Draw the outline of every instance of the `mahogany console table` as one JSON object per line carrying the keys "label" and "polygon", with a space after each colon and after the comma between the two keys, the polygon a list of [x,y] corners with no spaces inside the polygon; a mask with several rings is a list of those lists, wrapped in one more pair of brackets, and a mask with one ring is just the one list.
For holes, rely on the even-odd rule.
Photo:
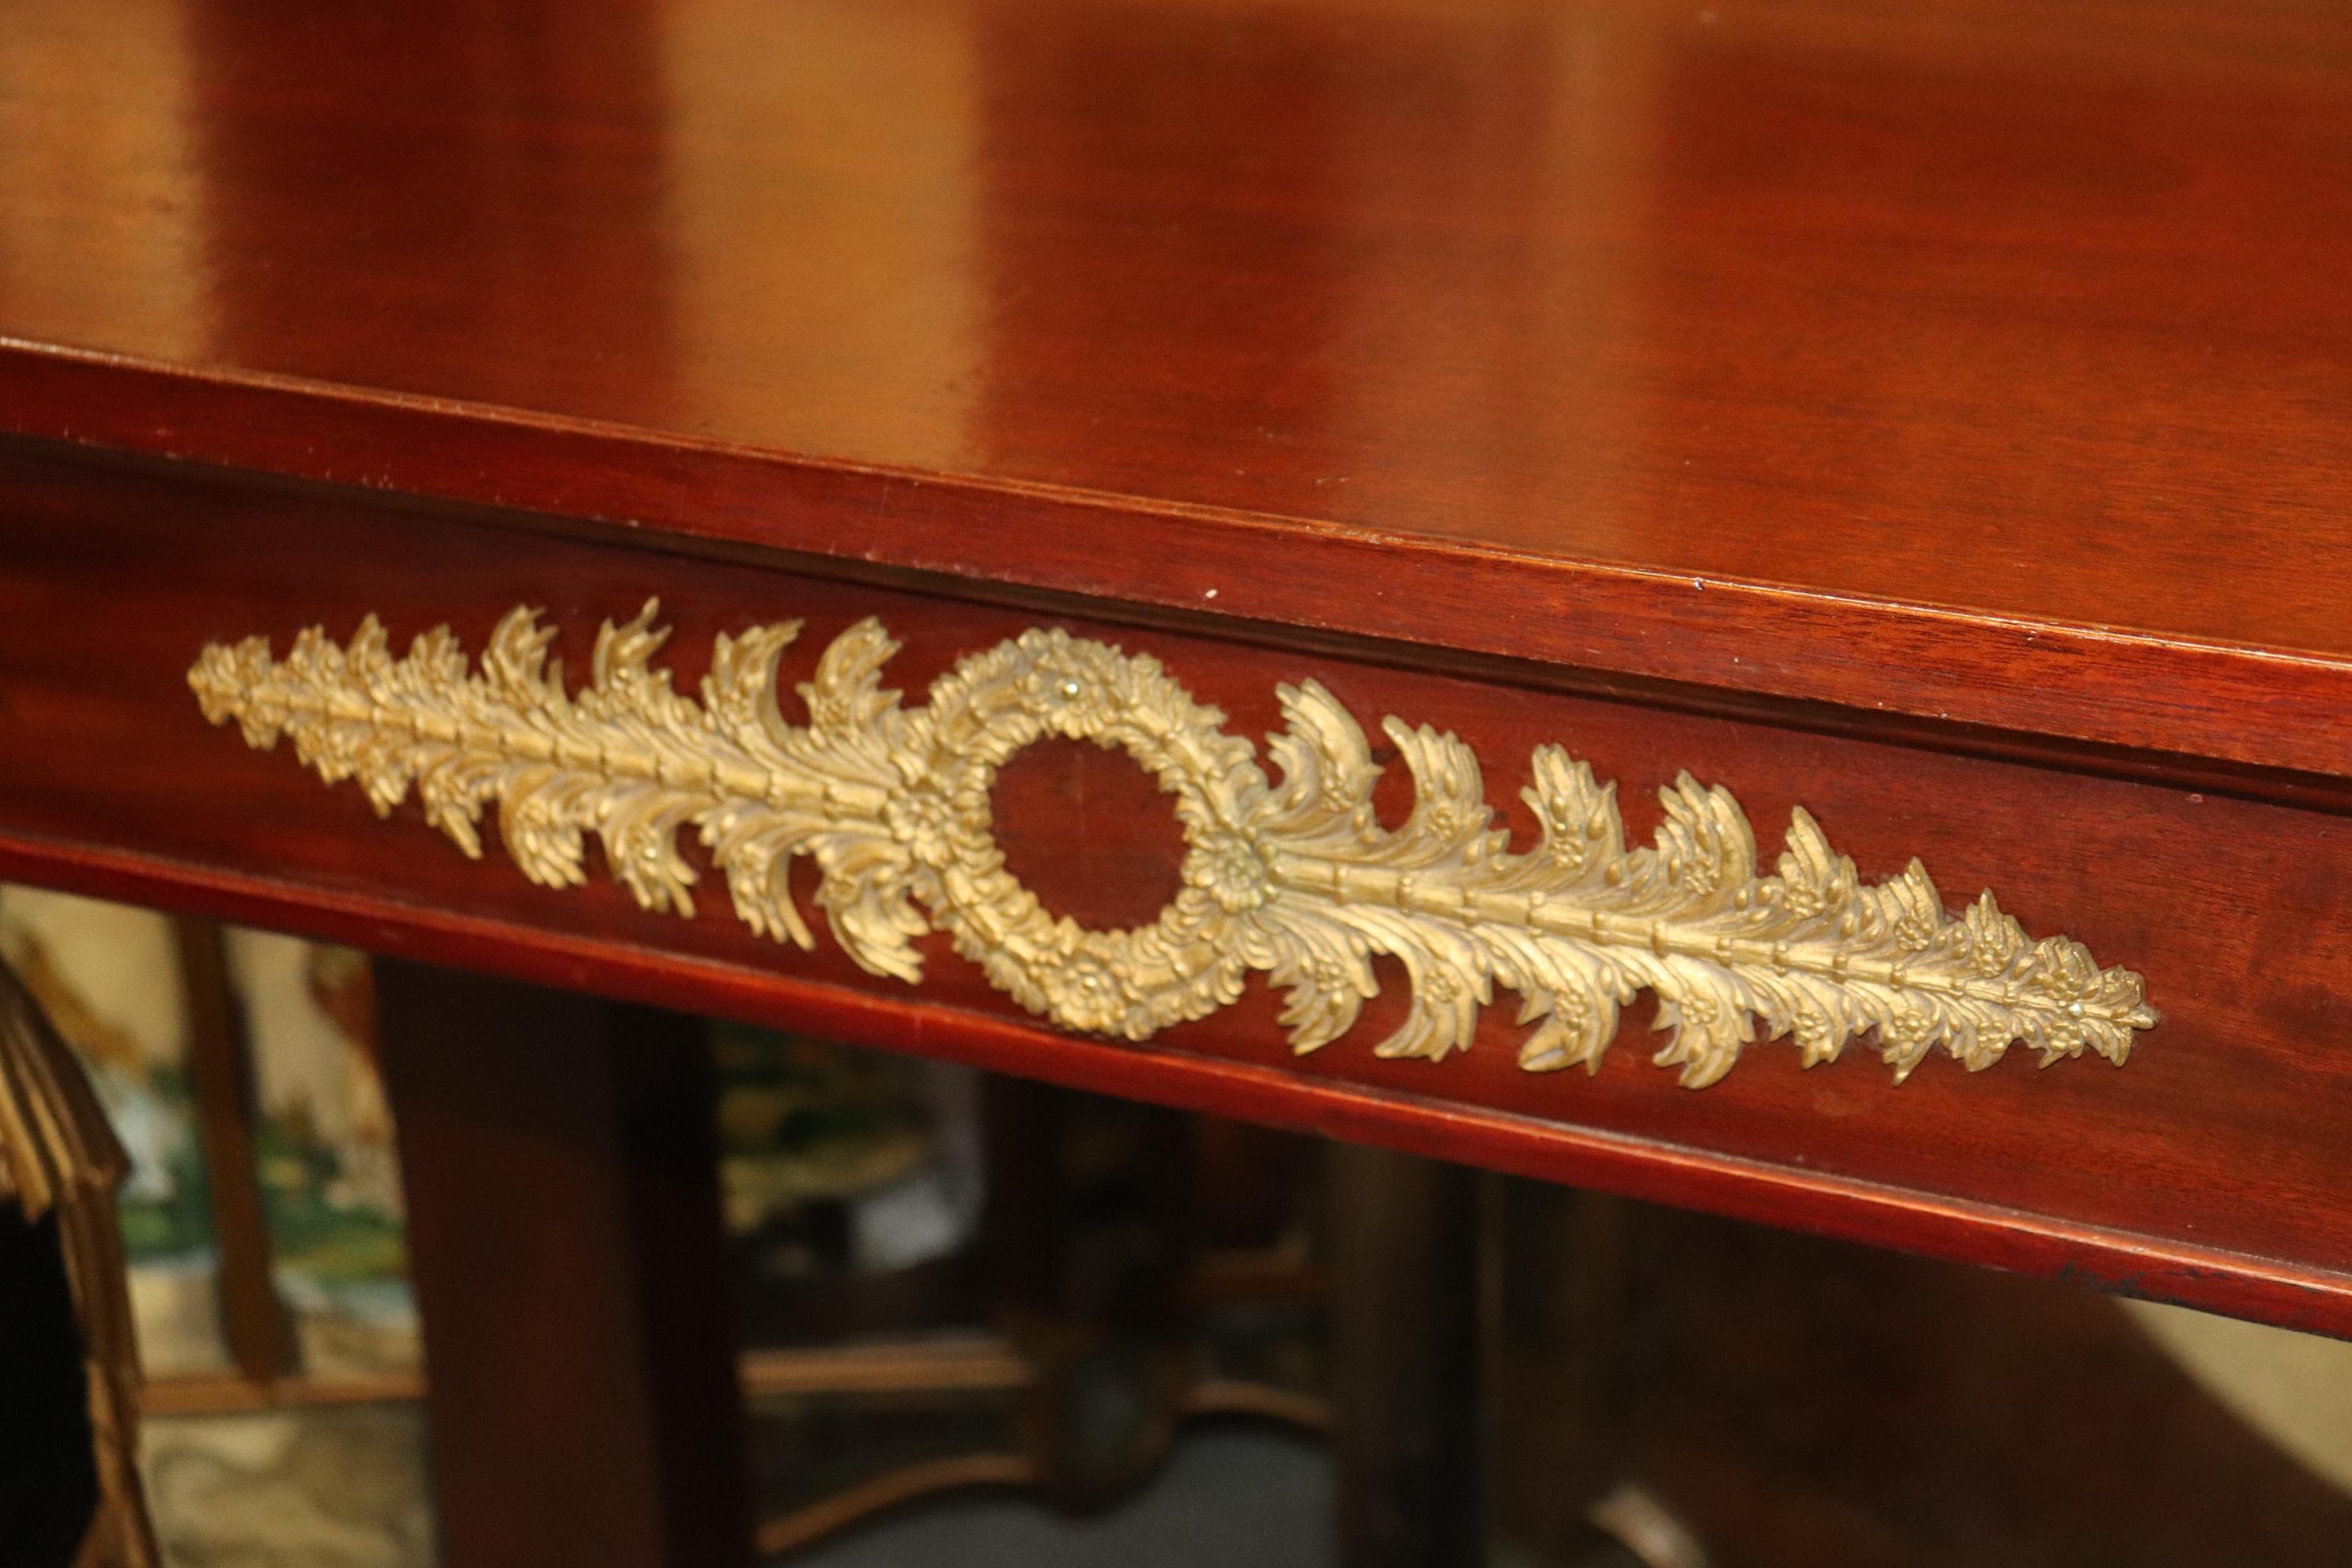
{"label": "mahogany console table", "polygon": [[[640,1290],[658,1157],[583,1171],[499,1152],[542,1118],[628,1131],[658,1087],[596,1072],[611,1015],[502,983],[737,1016],[1439,1157],[2352,1335],[2352,12],[2278,4],[1396,4],[1032,0],[426,1],[369,10],[205,0],[35,0],[0,31],[0,876],[304,931],[498,978],[446,1016],[393,984],[424,1248],[443,1277],[435,1373],[536,1390],[530,1420],[447,1439],[492,1469],[549,1430],[690,1433],[695,1408],[647,1348],[683,1295]],[[462,1290],[467,1246],[528,1251],[559,1235],[611,1275],[615,1299],[534,1352]],[[550,1509],[622,1555],[688,1562],[694,1451],[686,1438],[622,1488]],[[445,1498],[466,1561],[538,1562],[561,1530],[492,1542]],[[630,1367],[617,1395],[575,1387],[582,1355]],[[500,1047],[559,1016],[572,1050]]]}

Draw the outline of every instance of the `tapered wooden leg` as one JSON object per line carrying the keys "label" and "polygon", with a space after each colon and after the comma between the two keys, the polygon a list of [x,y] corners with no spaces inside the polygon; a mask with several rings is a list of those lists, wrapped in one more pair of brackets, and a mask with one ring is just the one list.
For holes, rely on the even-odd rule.
{"label": "tapered wooden leg", "polygon": [[1515,1560],[1540,1568],[1638,1568],[1643,1560],[1594,1521],[1594,1505],[1625,1479],[1630,1394],[1625,1385],[1625,1206],[1622,1200],[1524,1179],[1488,1177],[1496,1200],[1487,1212],[1488,1277],[1497,1285],[1486,1359],[1492,1458],[1488,1479],[1493,1535]]}
{"label": "tapered wooden leg", "polygon": [[219,1269],[221,1314],[226,1346],[238,1373],[250,1384],[266,1385],[294,1373],[299,1363],[294,1323],[276,1289],[271,1239],[263,1205],[255,1146],[255,1094],[243,1021],[232,989],[222,929],[212,922],[180,918],[173,922],[189,1019],[188,1068],[194,1095]]}
{"label": "tapered wooden leg", "polygon": [[990,1246],[1001,1319],[1035,1370],[1024,1409],[1024,1442],[1041,1494],[1057,1505],[1080,1510],[1105,1505],[1142,1481],[1171,1448],[1192,1373],[1186,1316],[1179,1294],[1191,1245],[1186,1200],[1191,1128],[1184,1117],[1165,1108],[1111,1101],[1007,1077],[989,1080]]}
{"label": "tapered wooden leg", "polygon": [[1467,1568],[1484,1560],[1478,1418],[1476,1187],[1473,1172],[1381,1150],[1334,1143],[1329,1157],[1332,1366],[1339,1537],[1344,1568]]}
{"label": "tapered wooden leg", "polygon": [[745,1423],[738,1379],[734,1304],[718,1190],[710,1058],[704,1026],[689,1018],[388,961],[379,967],[384,1064],[404,1167],[412,1269],[423,1319],[432,1468],[446,1568],[733,1568],[752,1557]]}

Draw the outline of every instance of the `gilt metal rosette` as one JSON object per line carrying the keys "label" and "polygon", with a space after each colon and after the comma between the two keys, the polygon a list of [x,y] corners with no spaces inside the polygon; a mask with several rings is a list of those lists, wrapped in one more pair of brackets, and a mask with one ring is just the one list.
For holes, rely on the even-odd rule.
{"label": "gilt metal rosette", "polygon": [[[708,849],[744,923],[808,949],[816,940],[786,885],[794,857],[814,861],[824,920],[847,953],[871,973],[919,984],[919,939],[935,927],[1021,1005],[1068,1029],[1139,1040],[1233,1003],[1254,971],[1284,993],[1290,1044],[1307,1053],[1342,1036],[1379,989],[1374,957],[1393,957],[1411,979],[1411,1010],[1379,1054],[1439,1059],[1467,1047],[1497,987],[1517,994],[1525,1068],[1597,1068],[1637,993],[1653,990],[1666,1042],[1654,1058],[1695,1089],[1718,1081],[1756,1036],[1792,1038],[1809,1067],[1868,1037],[1901,1080],[1937,1047],[1979,1069],[2019,1041],[2050,1061],[2091,1051],[2118,1065],[2155,1018],[2137,977],[2062,936],[2032,941],[1988,892],[1955,917],[1921,865],[1870,886],[1800,808],[1769,876],[1739,804],[1685,774],[1663,793],[1664,819],[1653,847],[1627,847],[1612,786],[1556,745],[1538,750],[1525,796],[1542,826],[1539,843],[1513,854],[1470,750],[1454,735],[1388,717],[1381,727],[1411,772],[1415,805],[1401,829],[1382,826],[1370,802],[1379,773],[1357,721],[1315,681],[1277,689],[1286,727],[1266,742],[1274,771],[1152,658],[1055,630],[1035,629],[963,659],[910,709],[881,679],[897,643],[871,618],[836,637],[798,694],[805,723],[785,717],[777,668],[797,622],[719,637],[698,700],[651,661],[666,637],[651,603],[635,621],[602,627],[587,687],[569,691],[537,614],[520,606],[503,618],[476,669],[446,626],[423,635],[399,658],[373,616],[342,647],[314,626],[278,661],[264,638],[206,647],[188,676],[206,717],[267,750],[285,736],[326,782],[357,779],[380,815],[415,792],[431,824],[478,858],[482,813],[496,805],[499,839],[526,878],[552,888],[583,883],[592,833],[612,874],[646,908],[691,914],[698,871],[680,851],[688,831]],[[1007,760],[1048,735],[1123,749],[1171,795],[1187,842],[1181,890],[1150,924],[1104,931],[1054,915],[1010,872],[992,834],[991,788]]]}

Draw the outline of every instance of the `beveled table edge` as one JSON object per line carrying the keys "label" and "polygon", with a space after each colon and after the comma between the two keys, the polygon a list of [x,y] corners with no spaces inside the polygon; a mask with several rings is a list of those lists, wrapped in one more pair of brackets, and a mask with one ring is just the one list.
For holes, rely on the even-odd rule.
{"label": "beveled table edge", "polygon": [[819,460],[641,429],[281,376],[173,365],[0,336],[0,435],[445,501],[519,510],[654,536],[718,542],[1085,597],[1423,646],[1951,724],[2337,778],[2352,777],[2352,658],[2011,617],[1508,552],[1286,518]]}

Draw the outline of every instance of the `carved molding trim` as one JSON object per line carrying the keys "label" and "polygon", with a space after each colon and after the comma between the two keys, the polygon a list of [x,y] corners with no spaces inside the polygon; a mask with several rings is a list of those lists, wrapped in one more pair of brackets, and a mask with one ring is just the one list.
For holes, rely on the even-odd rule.
{"label": "carved molding trim", "polygon": [[[1757,1030],[1794,1039],[1810,1067],[1872,1030],[1898,1082],[1937,1046],[1974,1070],[2021,1041],[2050,1061],[2091,1050],[2121,1066],[2137,1032],[2157,1023],[2137,977],[2062,936],[2032,942],[1989,892],[1955,918],[1921,865],[1869,888],[1802,809],[1795,813],[1775,875],[1762,875],[1751,826],[1731,795],[1683,776],[1662,795],[1667,816],[1654,848],[1625,847],[1613,789],[1556,745],[1537,751],[1528,800],[1543,829],[1531,852],[1510,854],[1471,751],[1452,734],[1384,720],[1416,787],[1411,820],[1393,833],[1378,824],[1370,797],[1379,773],[1355,720],[1315,681],[1277,689],[1287,729],[1267,742],[1280,781],[1153,658],[1042,628],[965,658],[910,710],[879,679],[898,646],[872,618],[837,637],[800,693],[808,724],[790,723],[779,709],[777,663],[798,622],[719,637],[698,703],[649,662],[667,637],[650,603],[635,621],[601,629],[589,687],[571,695],[535,611],[518,606],[499,626],[476,673],[446,626],[425,634],[398,659],[372,616],[344,648],[313,626],[277,662],[265,638],[206,647],[188,676],[205,713],[264,750],[290,734],[299,760],[331,783],[356,777],[381,816],[416,789],[430,822],[478,858],[481,812],[495,801],[502,842],[527,878],[559,889],[585,880],[584,835],[596,834],[612,873],[645,908],[691,914],[696,874],[677,839],[691,827],[724,875],[737,915],[759,933],[814,947],[785,877],[795,855],[820,868],[817,900],[842,947],[869,973],[919,983],[918,938],[935,926],[1022,1005],[1068,1028],[1139,1040],[1234,1002],[1255,969],[1288,994],[1283,1020],[1301,1054],[1340,1037],[1378,989],[1372,957],[1392,955],[1412,979],[1411,1014],[1378,1054],[1438,1059],[1467,1046],[1497,985],[1518,993],[1524,1068],[1599,1068],[1626,1002],[1653,989],[1668,1041],[1654,1058],[1694,1088],[1719,1080]],[[1150,926],[1102,931],[1052,915],[1007,869],[992,834],[990,790],[1007,759],[1049,734],[1122,748],[1171,794],[1188,845],[1180,893]]]}

